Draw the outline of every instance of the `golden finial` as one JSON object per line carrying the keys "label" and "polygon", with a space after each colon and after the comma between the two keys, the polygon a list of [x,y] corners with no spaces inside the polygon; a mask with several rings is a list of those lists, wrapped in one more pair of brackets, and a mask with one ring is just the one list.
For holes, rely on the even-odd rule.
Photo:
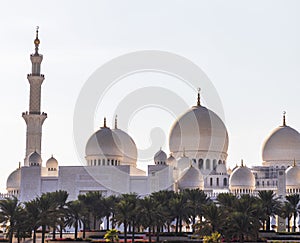
{"label": "golden finial", "polygon": [[21,166],[21,162],[19,162],[19,167],[18,167],[20,170]]}
{"label": "golden finial", "polygon": [[244,167],[243,158],[241,161],[241,167]]}
{"label": "golden finial", "polygon": [[106,117],[104,117],[104,128],[106,128]]}
{"label": "golden finial", "polygon": [[296,165],[296,161],[294,157],[293,166],[294,168]]}
{"label": "golden finial", "polygon": [[117,126],[117,114],[115,117],[115,129],[119,128]]}
{"label": "golden finial", "polygon": [[286,116],[286,111],[283,111],[283,126],[286,126],[286,119],[285,114]]}
{"label": "golden finial", "polygon": [[198,88],[198,93],[197,102],[197,106],[201,106],[200,101],[200,94],[201,88]]}
{"label": "golden finial", "polygon": [[38,25],[36,28],[36,37],[34,41],[35,47],[35,54],[38,55],[38,49],[40,42],[39,37],[38,39],[39,27]]}

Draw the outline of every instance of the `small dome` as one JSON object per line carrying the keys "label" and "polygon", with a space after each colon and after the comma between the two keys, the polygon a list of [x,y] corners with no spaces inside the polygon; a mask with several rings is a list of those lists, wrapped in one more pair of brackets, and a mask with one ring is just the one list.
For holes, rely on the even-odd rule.
{"label": "small dome", "polygon": [[227,169],[225,164],[221,163],[222,164],[218,164],[216,167],[216,173],[219,174],[227,174]]}
{"label": "small dome", "polygon": [[165,152],[160,149],[154,156],[154,160],[155,164],[165,164],[167,159],[167,156]]}
{"label": "small dome", "polygon": [[300,161],[300,136],[299,132],[289,126],[285,125],[285,116],[283,125],[273,130],[269,136],[265,141],[263,145],[262,152],[263,165],[283,165],[285,166],[292,165],[292,159],[295,159],[296,161]]}
{"label": "small dome", "polygon": [[191,164],[191,160],[187,157],[184,155],[178,159],[177,162],[177,167],[178,169],[183,171],[184,169],[188,168]]}
{"label": "small dome", "polygon": [[204,182],[203,177],[199,169],[196,168],[191,165],[183,171],[182,175],[178,182],[178,186],[180,190],[189,189],[195,189],[200,188],[198,189],[203,189],[204,185]]}
{"label": "small dome", "polygon": [[230,189],[236,189],[238,188],[243,189],[245,188],[253,190],[255,189],[255,177],[249,168],[243,165],[241,165],[241,166],[235,169],[231,174],[229,180]]}
{"label": "small dome", "polygon": [[296,165],[289,167],[286,171],[286,187],[299,188],[300,188],[300,167]]}
{"label": "small dome", "polygon": [[58,166],[58,162],[52,155],[51,158],[48,159],[46,163],[46,167],[49,168],[57,168]]}
{"label": "small dome", "polygon": [[122,157],[123,155],[121,149],[122,148],[120,140],[118,136],[109,128],[105,126],[103,127],[102,127],[91,136],[88,141],[86,146],[85,153],[86,151],[86,156],[97,156],[104,157],[108,156],[115,157]]}
{"label": "small dome", "polygon": [[42,164],[42,159],[40,155],[40,154],[35,151],[36,152],[34,152],[30,155],[28,161],[29,159],[29,165],[32,166],[37,166]]}
{"label": "small dome", "polygon": [[228,137],[227,130],[223,122],[217,114],[203,106],[199,105],[198,106],[194,106],[178,118],[173,125],[171,129],[169,140],[169,146],[171,152],[176,154],[181,153],[185,149],[189,157],[193,158],[200,152],[207,152],[211,151],[215,153],[223,154],[223,156],[227,157],[228,141]]}
{"label": "small dome", "polygon": [[167,164],[170,165],[175,166],[176,165],[176,161],[175,156],[174,158],[172,154],[171,153],[167,159]]}
{"label": "small dome", "polygon": [[120,141],[120,145],[121,145],[119,149],[120,149],[123,156],[123,160],[122,164],[125,165],[129,165],[136,166],[137,158],[137,148],[135,143],[131,136],[124,131],[118,128],[116,128],[112,130],[115,135]]}
{"label": "small dome", "polygon": [[17,169],[10,174],[7,180],[6,185],[7,190],[14,189],[19,189],[20,187],[21,175],[21,171],[19,167],[18,169]]}

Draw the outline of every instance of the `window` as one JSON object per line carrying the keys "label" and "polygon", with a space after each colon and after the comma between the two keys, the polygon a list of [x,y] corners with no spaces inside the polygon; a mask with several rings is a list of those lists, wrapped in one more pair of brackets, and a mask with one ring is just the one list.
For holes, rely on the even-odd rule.
{"label": "window", "polygon": [[214,159],[213,162],[213,169],[215,169],[217,164],[217,160]]}
{"label": "window", "polygon": [[199,162],[198,167],[199,165],[199,169],[203,169],[203,163],[204,163],[203,159],[199,159],[198,164]]}
{"label": "window", "polygon": [[219,186],[219,178],[216,178],[216,185]]}
{"label": "window", "polygon": [[210,164],[210,159],[206,159],[206,169],[210,170],[211,169]]}
{"label": "window", "polygon": [[220,160],[219,159],[218,164],[222,164],[222,160]]}
{"label": "window", "polygon": [[227,186],[227,178],[224,178],[223,181],[223,186]]}
{"label": "window", "polygon": [[210,186],[214,185],[213,184],[213,178],[210,178]]}

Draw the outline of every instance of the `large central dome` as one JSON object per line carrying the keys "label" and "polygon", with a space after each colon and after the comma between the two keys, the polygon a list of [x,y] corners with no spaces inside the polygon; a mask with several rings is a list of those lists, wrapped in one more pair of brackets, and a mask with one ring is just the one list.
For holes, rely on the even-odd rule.
{"label": "large central dome", "polygon": [[[185,153],[191,158],[206,157],[204,153],[208,155],[214,153],[214,157],[217,159],[218,156],[222,154],[221,159],[225,160],[227,156],[228,142],[228,135],[227,130],[224,124],[217,114],[203,106],[200,105],[199,99],[200,99],[198,94],[198,102],[197,106],[194,106],[178,118],[173,125],[171,129],[169,140],[169,144],[170,150],[176,157],[180,156],[185,149]],[[202,155],[200,156],[200,152]]]}

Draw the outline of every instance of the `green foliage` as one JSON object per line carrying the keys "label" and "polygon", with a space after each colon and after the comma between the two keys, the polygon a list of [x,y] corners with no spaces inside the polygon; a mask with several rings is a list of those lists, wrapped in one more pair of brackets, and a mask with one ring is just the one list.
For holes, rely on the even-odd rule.
{"label": "green foliage", "polygon": [[217,232],[213,232],[210,236],[204,236],[203,241],[205,243],[217,243],[221,242],[221,234]]}
{"label": "green foliage", "polygon": [[112,230],[108,230],[104,236],[104,240],[105,238],[107,242],[119,242],[119,238],[118,237],[119,233],[118,230],[114,229],[110,229]]}

